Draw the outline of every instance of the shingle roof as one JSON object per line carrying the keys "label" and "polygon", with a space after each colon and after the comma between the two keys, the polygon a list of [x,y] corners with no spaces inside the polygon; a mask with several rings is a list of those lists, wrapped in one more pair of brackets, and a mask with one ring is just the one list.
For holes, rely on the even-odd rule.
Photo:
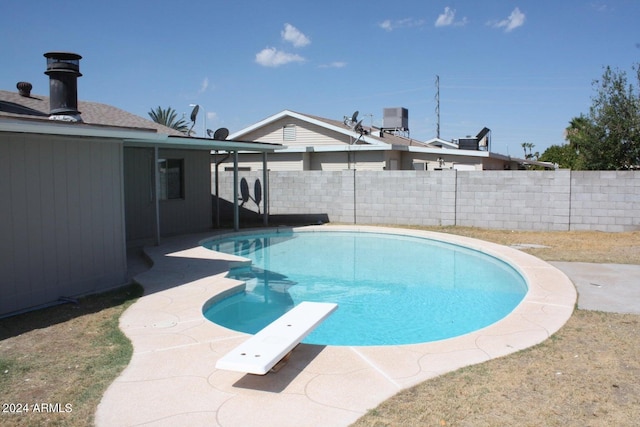
{"label": "shingle roof", "polygon": [[[81,113],[81,118],[85,124],[147,130],[174,136],[184,136],[184,134],[178,131],[109,105],[95,102],[78,101],[78,109]],[[21,96],[18,92],[13,92],[0,90],[0,116],[46,120],[49,120],[49,97],[40,95]]]}

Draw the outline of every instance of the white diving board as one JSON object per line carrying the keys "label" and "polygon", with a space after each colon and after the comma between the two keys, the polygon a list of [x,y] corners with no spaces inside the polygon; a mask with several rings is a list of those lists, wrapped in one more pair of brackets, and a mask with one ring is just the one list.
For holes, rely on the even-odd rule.
{"label": "white diving board", "polygon": [[312,302],[304,301],[287,312],[253,336],[217,361],[216,368],[233,371],[261,375],[268,373],[274,366],[286,356],[310,333],[339,306],[334,303]]}

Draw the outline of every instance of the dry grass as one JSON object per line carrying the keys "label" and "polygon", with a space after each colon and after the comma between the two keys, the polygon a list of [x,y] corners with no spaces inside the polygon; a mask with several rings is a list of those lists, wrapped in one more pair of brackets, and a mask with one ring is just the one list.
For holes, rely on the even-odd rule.
{"label": "dry grass", "polygon": [[552,338],[537,346],[515,354],[459,370],[436,378],[399,393],[362,417],[354,426],[474,426],[636,426],[640,417],[640,361],[637,356],[640,345],[640,316],[611,314],[589,311],[577,310],[567,324]]}
{"label": "dry grass", "polygon": [[[0,422],[1,426],[92,426],[95,411],[104,391],[130,361],[132,350],[131,342],[119,331],[118,321],[121,314],[141,293],[141,288],[135,284],[112,292],[81,299],[78,304],[69,304],[53,307],[0,320]],[[15,409],[22,409],[23,413],[15,413]],[[19,406],[8,407],[11,403]]]}
{"label": "dry grass", "polygon": [[423,228],[430,230],[466,236],[493,242],[507,246],[519,244],[528,244],[546,246],[545,248],[523,249],[528,253],[548,261],[584,262],[630,264],[640,264],[640,232],[609,233],[594,231],[548,232],[497,230],[492,230],[463,227],[441,227],[439,228]]}

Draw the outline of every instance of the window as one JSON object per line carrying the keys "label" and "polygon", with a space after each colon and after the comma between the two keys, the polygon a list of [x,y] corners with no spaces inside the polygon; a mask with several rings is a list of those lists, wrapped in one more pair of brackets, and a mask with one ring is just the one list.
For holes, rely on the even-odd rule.
{"label": "window", "polygon": [[295,141],[296,139],[296,125],[294,124],[289,124],[284,126],[283,131],[283,140],[286,141]]}
{"label": "window", "polygon": [[184,159],[160,159],[158,164],[159,170],[160,192],[159,196],[160,200],[183,199],[184,197]]}

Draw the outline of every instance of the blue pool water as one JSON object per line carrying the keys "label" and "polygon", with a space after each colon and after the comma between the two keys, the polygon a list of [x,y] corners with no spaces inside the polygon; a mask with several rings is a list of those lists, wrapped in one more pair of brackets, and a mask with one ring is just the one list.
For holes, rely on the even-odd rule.
{"label": "blue pool water", "polygon": [[224,327],[252,334],[258,331],[302,301],[338,302],[339,308],[302,342],[311,344],[359,346],[408,344],[432,341],[458,336],[487,326],[503,318],[513,310],[525,296],[527,289],[525,279],[507,263],[477,251],[455,245],[424,238],[376,233],[331,231],[309,232],[285,232],[236,236],[208,242],[204,245],[213,250],[242,256],[252,260],[252,266],[231,270],[230,276],[245,281],[247,285],[244,291],[206,305],[204,313],[206,318]]}

